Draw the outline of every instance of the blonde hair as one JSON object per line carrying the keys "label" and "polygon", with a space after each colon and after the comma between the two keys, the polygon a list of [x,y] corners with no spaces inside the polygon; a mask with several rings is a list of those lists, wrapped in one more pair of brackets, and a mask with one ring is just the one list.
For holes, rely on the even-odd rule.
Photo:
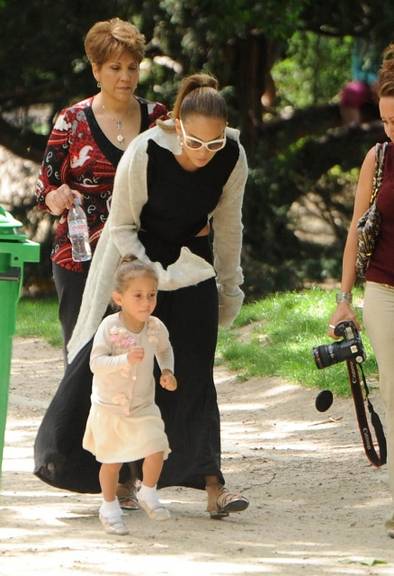
{"label": "blonde hair", "polygon": [[118,18],[114,18],[109,20],[96,22],[88,31],[84,41],[85,51],[90,62],[100,66],[107,61],[114,55],[118,55],[124,52],[129,53],[139,64],[143,58],[145,47],[145,38],[133,24]]}
{"label": "blonde hair", "polygon": [[173,119],[184,119],[188,116],[195,114],[210,117],[220,118],[227,122],[227,108],[225,100],[218,90],[218,82],[216,78],[207,74],[193,74],[183,79],[179,87],[172,114]]}
{"label": "blonde hair", "polygon": [[394,43],[390,43],[386,48],[383,53],[383,59],[382,64],[379,71],[378,86],[378,92],[379,98],[383,96],[394,96]]}
{"label": "blonde hair", "polygon": [[145,276],[151,277],[158,285],[158,276],[153,266],[136,259],[134,256],[127,256],[122,258],[115,274],[114,292],[124,293],[127,289],[129,282],[134,279]]}

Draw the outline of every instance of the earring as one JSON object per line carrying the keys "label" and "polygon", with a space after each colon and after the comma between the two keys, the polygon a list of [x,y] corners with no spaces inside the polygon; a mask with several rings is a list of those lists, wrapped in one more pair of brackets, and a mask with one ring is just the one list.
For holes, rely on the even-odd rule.
{"label": "earring", "polygon": [[100,81],[97,81],[97,87],[100,88],[102,87],[100,86],[102,86]]}
{"label": "earring", "polygon": [[177,135],[178,146],[179,145],[182,149],[183,145],[183,141],[179,135]]}

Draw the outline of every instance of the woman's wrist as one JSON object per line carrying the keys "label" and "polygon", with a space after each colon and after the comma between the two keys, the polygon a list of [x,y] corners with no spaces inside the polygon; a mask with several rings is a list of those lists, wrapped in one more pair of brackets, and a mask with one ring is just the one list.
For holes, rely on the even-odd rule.
{"label": "woman's wrist", "polygon": [[351,304],[353,299],[352,296],[352,292],[350,291],[338,291],[336,294],[336,303],[339,304],[345,302],[348,304]]}

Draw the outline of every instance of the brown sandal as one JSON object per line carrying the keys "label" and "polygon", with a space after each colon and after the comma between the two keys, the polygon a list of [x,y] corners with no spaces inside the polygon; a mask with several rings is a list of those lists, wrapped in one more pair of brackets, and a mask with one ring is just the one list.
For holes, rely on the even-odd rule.
{"label": "brown sandal", "polygon": [[247,498],[237,493],[233,493],[224,487],[222,487],[217,494],[215,502],[208,505],[208,511],[210,514],[211,519],[221,519],[228,516],[230,513],[243,511],[249,506],[249,502]]}
{"label": "brown sandal", "polygon": [[123,510],[140,510],[140,507],[138,502],[135,496],[131,494],[127,496],[124,496],[118,497],[119,502],[120,506]]}
{"label": "brown sandal", "polygon": [[117,492],[117,496],[119,501],[120,507],[125,510],[141,510],[136,496],[136,487],[134,482],[129,481],[123,484],[118,484]]}

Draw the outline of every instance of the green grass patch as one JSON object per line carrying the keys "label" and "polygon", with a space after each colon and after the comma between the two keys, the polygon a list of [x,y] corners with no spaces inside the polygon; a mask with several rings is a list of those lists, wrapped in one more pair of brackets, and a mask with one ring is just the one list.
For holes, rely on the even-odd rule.
{"label": "green grass patch", "polygon": [[[220,331],[217,359],[218,363],[222,361],[238,372],[242,378],[261,376],[277,376],[292,382],[307,386],[328,389],[339,395],[350,395],[346,363],[344,362],[322,369],[316,368],[311,349],[317,345],[333,343],[327,335],[327,326],[329,318],[335,307],[333,292],[315,288],[303,292],[281,293],[244,306],[233,329]],[[368,338],[363,331],[362,336],[367,355],[364,367],[367,374],[376,378],[377,367]],[[355,290],[355,296],[361,299],[361,291]]]}
{"label": "green grass patch", "polygon": [[[306,386],[332,390],[336,395],[350,395],[346,364],[343,362],[320,370],[316,367],[312,354],[312,348],[322,344],[328,344],[333,341],[327,336],[327,324],[335,305],[334,292],[316,288],[298,292],[290,292],[277,294],[243,306],[234,328],[220,331],[217,355],[217,363],[224,363],[239,373],[240,379],[263,376],[278,376],[290,382],[298,383]],[[62,346],[61,328],[58,319],[58,304],[56,298],[36,299],[26,298],[19,301],[17,309],[16,335],[23,337],[41,337],[54,346]],[[374,355],[364,330],[362,336],[367,355],[364,369],[369,378],[377,378],[377,369]],[[355,290],[356,305],[362,294],[361,290]]]}
{"label": "green grass patch", "polygon": [[16,335],[22,337],[39,337],[44,339],[51,345],[61,347],[63,342],[60,324],[58,318],[58,303],[56,298],[35,299],[29,298],[22,298],[18,303],[16,317]]}

